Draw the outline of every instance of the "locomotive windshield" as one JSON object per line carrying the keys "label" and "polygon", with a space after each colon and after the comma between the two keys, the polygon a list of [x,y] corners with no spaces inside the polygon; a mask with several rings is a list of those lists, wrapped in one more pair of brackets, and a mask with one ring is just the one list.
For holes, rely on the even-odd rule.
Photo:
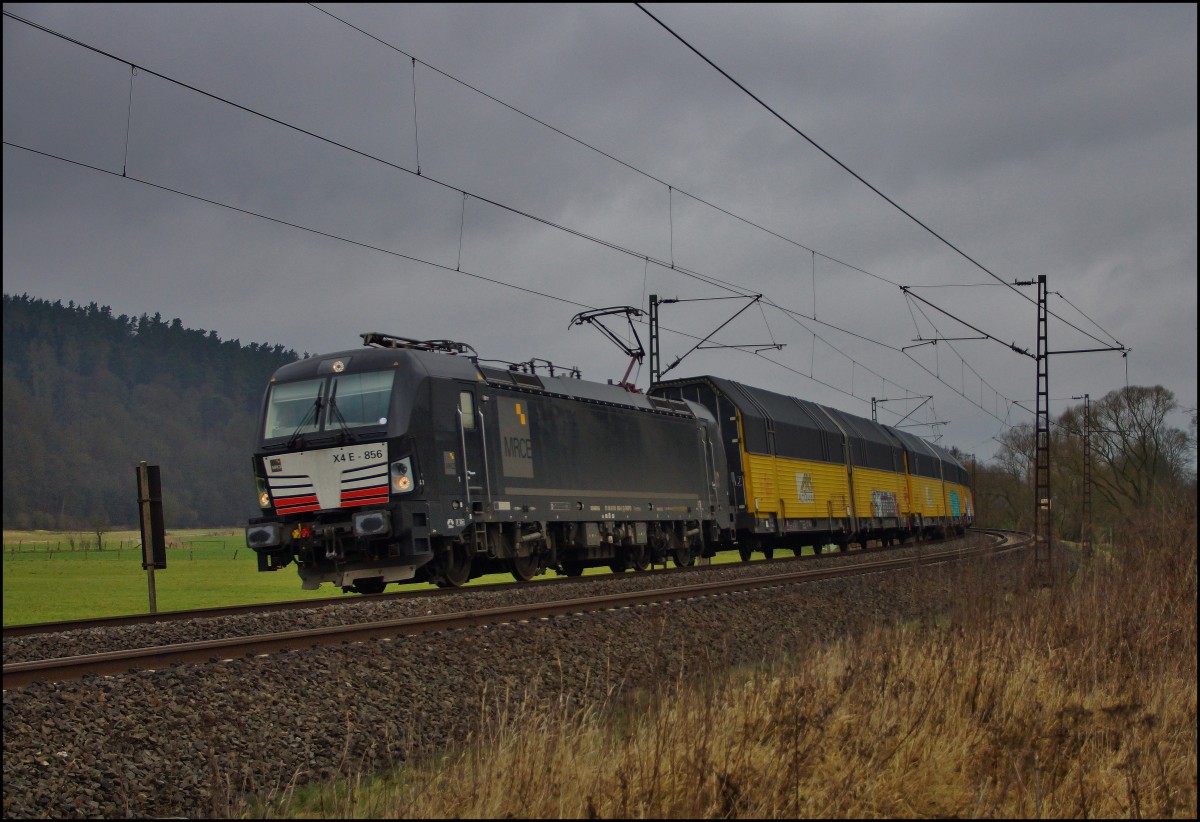
{"label": "locomotive windshield", "polygon": [[349,427],[386,424],[394,375],[394,371],[385,371],[338,375],[333,377],[330,390],[331,404],[338,410],[337,421]]}
{"label": "locomotive windshield", "polygon": [[332,377],[278,384],[271,387],[264,427],[264,438],[290,437],[331,429],[387,425],[394,371],[339,374]]}

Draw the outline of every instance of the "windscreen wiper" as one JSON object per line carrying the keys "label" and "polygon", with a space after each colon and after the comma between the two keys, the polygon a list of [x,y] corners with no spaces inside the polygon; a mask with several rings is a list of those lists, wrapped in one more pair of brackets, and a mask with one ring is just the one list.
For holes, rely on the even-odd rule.
{"label": "windscreen wiper", "polygon": [[300,437],[302,429],[311,421],[315,421],[317,412],[322,406],[322,400],[319,393],[313,404],[300,422],[296,429],[287,442],[286,448],[291,449]]}
{"label": "windscreen wiper", "polygon": [[336,403],[336,396],[338,385],[335,381],[329,400],[329,405],[332,417],[335,418],[341,427],[341,436],[345,439],[353,443],[356,439]]}

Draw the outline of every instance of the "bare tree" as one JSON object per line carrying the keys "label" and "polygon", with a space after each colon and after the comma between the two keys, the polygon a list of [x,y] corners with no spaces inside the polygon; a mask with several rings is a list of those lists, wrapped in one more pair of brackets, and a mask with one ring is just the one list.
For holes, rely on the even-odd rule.
{"label": "bare tree", "polygon": [[106,518],[101,516],[94,516],[91,521],[91,529],[96,537],[96,548],[99,552],[104,550],[104,538],[110,527]]}
{"label": "bare tree", "polygon": [[[1118,512],[1127,512],[1144,507],[1162,493],[1177,492],[1194,480],[1190,466],[1195,442],[1195,429],[1184,431],[1169,425],[1166,418],[1179,409],[1173,393],[1161,386],[1148,387],[1130,386],[1109,393],[1092,405],[1091,434],[1094,491]],[[1084,421],[1081,407],[1075,407],[1064,414],[1059,423],[1060,429],[1074,437],[1082,438]]]}
{"label": "bare tree", "polygon": [[1024,424],[1015,426],[1002,434],[999,439],[1000,445],[994,464],[977,473],[976,482],[977,505],[987,513],[987,524],[1025,529],[1032,527],[1032,486],[1030,481],[1032,476],[1034,456],[1034,442],[1032,425]]}

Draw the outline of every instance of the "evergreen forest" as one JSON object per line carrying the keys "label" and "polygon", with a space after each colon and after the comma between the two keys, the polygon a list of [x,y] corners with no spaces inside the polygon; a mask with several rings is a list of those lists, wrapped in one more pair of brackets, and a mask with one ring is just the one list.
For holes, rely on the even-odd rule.
{"label": "evergreen forest", "polygon": [[140,461],[160,466],[165,520],[168,528],[237,526],[258,513],[251,462],[260,403],[269,377],[280,366],[299,358],[296,352],[276,346],[220,339],[215,332],[185,328],[180,319],[164,320],[161,315],[113,316],[110,307],[3,295],[3,527],[25,529],[137,528],[138,522],[136,467]]}
{"label": "evergreen forest", "polygon": [[[110,307],[3,295],[3,527],[20,529],[89,530],[138,526],[136,467],[140,461],[160,465],[166,527],[236,527],[258,513],[251,462],[260,403],[271,373],[300,356],[284,347],[219,339],[217,332],[184,328],[180,319],[164,320],[161,315],[113,316]],[[1094,525],[1099,535],[1170,499],[1196,497],[1196,409],[1181,409],[1173,393],[1162,386],[1127,386],[1096,398],[1085,412],[1084,404],[1071,405],[1052,422],[1051,443],[1054,533],[1075,541]],[[985,464],[950,448],[971,471],[978,523],[1028,531],[1033,525],[1034,431],[1027,422],[1005,431],[994,459]],[[1168,419],[1180,409],[1191,419],[1186,431],[1172,426]]]}

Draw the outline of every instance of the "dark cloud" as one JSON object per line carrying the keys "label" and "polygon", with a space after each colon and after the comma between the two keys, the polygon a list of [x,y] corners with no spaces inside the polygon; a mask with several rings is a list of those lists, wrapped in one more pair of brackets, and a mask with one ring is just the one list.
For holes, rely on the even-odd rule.
{"label": "dark cloud", "polygon": [[[897,285],[990,283],[917,292],[997,336],[1034,347],[1034,308],[904,217],[726,81],[634,6],[338,5],[328,10],[428,64],[415,67],[409,58],[306,5],[7,5],[6,9],[142,66],[130,89],[130,68],[7,19],[4,23],[4,139],[120,173],[127,159],[129,175],[386,250],[376,251],[5,147],[4,286],[6,292],[111,305],[116,313],[160,312],[231,338],[279,343],[310,353],[352,346],[364,330],[467,340],[487,357],[548,357],[599,379],[620,377],[626,364],[620,352],[591,330],[566,327],[579,306],[644,305],[648,294],[695,299],[729,294],[658,261],[728,281],[824,324],[755,306],[721,332],[724,343],[785,342],[770,358],[731,351],[697,351],[675,373],[716,372],[869,415],[871,396],[930,393],[947,442],[989,456],[992,434],[1030,417],[1004,401],[1033,398],[1034,364],[994,343],[962,341],[896,352],[920,334],[970,335],[944,315],[907,306]],[[1053,349],[1095,345],[1063,320],[1107,340],[1091,319],[1135,351],[1052,360],[1053,411],[1075,396],[1135,384],[1164,384],[1190,407],[1196,396],[1196,15],[1195,6],[738,6],[652,6],[648,8],[815,140],[1004,280],[1050,276]],[[664,306],[664,360],[684,353],[743,303],[709,302]],[[153,70],[371,155],[363,157],[157,79]],[[440,75],[444,71],[634,166],[624,166]],[[849,266],[760,231],[686,195],[697,195]],[[483,197],[633,252],[593,243],[478,199]]]}

